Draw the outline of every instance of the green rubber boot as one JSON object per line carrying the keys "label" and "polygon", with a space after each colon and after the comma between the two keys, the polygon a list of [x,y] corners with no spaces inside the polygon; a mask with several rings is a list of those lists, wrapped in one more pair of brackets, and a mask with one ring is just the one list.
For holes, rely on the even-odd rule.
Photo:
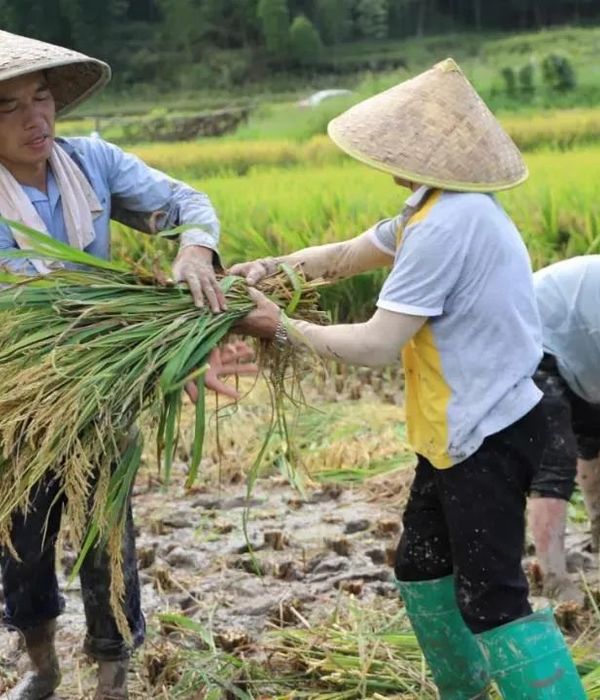
{"label": "green rubber boot", "polygon": [[456,602],[453,575],[440,579],[418,582],[396,582],[414,631],[439,691],[440,700],[488,700],[489,696],[490,675],[487,662],[475,637],[464,623]]}
{"label": "green rubber boot", "polygon": [[505,700],[585,700],[586,695],[565,641],[556,623],[551,609],[546,609],[478,635],[485,655],[489,662],[492,676]]}

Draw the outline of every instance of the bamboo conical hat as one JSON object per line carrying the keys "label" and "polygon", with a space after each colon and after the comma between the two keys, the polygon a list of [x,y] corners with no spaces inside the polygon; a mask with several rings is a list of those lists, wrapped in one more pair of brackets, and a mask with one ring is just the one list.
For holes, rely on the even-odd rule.
{"label": "bamboo conical hat", "polygon": [[451,190],[488,192],[512,188],[527,179],[528,172],[519,150],[453,60],[449,58],[416,77],[361,102],[332,120],[328,127],[329,136],[340,148],[359,161],[409,181]]}
{"label": "bamboo conical hat", "polygon": [[40,71],[47,71],[50,88],[56,103],[56,115],[63,114],[77,105],[108,82],[111,74],[110,67],[105,63],[69,49],[4,31],[0,31],[0,82],[5,80]]}

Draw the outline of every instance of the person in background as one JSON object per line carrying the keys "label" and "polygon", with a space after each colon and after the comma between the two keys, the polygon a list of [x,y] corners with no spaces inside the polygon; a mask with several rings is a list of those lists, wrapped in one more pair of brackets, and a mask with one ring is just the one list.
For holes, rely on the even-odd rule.
{"label": "person in background", "polygon": [[397,183],[412,191],[400,214],[345,242],[309,248],[282,257],[240,264],[231,269],[253,283],[275,270],[279,262],[300,266],[308,278],[336,279],[384,266],[391,267],[371,319],[359,324],[320,326],[284,317],[278,308],[257,291],[252,292],[257,306],[241,324],[240,331],[282,344],[304,345],[320,356],[355,365],[382,365],[396,361],[401,351],[405,375],[407,435],[418,459],[394,570],[405,608],[443,700],[488,699],[491,680],[507,700],[582,699],[586,696],[571,656],[550,609],[533,613],[528,600],[528,585],[522,566],[526,498],[546,442],[546,418],[540,403],[542,395],[532,378],[542,356],[541,333],[529,256],[518,231],[492,193],[523,183],[528,174],[518,150],[451,58],[420,75],[360,103],[329,123],[329,135],[349,156],[392,175]]}
{"label": "person in background", "polygon": [[578,257],[556,263],[536,272],[534,276],[535,291],[542,324],[544,356],[534,377],[538,387],[542,390],[549,423],[549,441],[540,466],[532,482],[529,506],[529,522],[543,578],[544,595],[562,600],[583,601],[582,590],[568,577],[565,552],[565,538],[568,502],[573,492],[576,478],[590,519],[592,552],[598,552],[600,538],[600,254]]}

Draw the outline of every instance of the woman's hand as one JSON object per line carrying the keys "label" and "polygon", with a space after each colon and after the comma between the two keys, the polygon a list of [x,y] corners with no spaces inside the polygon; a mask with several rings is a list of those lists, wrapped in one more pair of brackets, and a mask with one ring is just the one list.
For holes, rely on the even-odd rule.
{"label": "woman's hand", "polygon": [[279,261],[275,258],[264,258],[253,261],[244,263],[239,263],[232,266],[228,271],[229,274],[241,276],[245,278],[248,285],[253,286],[264,278],[273,274],[277,271]]}

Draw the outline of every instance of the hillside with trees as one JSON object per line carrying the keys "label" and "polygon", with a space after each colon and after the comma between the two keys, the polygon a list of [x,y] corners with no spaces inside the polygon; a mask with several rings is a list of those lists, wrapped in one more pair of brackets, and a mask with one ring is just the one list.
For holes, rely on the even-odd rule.
{"label": "hillside with trees", "polygon": [[[104,0],[0,0],[0,28],[70,46],[109,60],[115,69],[117,85],[125,86],[135,83],[168,83],[183,66],[188,86],[226,87],[264,78],[282,72],[344,73],[364,69],[383,70],[402,66],[402,58],[377,50],[380,43],[466,31],[491,33],[541,29],[561,24],[586,25],[597,23],[600,18],[600,3],[596,0],[504,0],[498,3],[479,0]],[[368,43],[369,51],[347,51],[354,42]]]}

